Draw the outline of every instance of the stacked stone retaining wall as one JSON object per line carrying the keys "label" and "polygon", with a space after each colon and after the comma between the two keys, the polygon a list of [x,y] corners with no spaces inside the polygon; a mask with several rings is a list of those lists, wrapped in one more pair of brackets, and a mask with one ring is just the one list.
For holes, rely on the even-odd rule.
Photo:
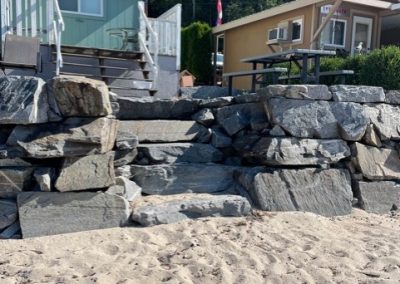
{"label": "stacked stone retaining wall", "polygon": [[326,216],[350,215],[353,205],[373,213],[387,213],[398,208],[400,201],[400,162],[398,148],[400,137],[400,93],[395,91],[385,92],[381,88],[358,86],[270,86],[254,94],[243,94],[232,97],[193,98],[193,91],[171,100],[160,100],[148,98],[121,98],[109,93],[105,85],[97,81],[75,77],[56,78],[46,83],[40,79],[29,77],[10,77],[0,79],[0,238],[31,237],[138,224],[145,226],[170,223],[186,219],[213,216],[243,216],[249,214],[251,207],[269,211],[307,211]]}

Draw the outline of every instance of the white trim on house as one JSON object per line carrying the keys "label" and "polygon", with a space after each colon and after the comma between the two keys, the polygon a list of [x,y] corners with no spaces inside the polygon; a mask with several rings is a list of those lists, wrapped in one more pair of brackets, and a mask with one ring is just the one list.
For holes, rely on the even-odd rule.
{"label": "white trim on house", "polygon": [[[311,5],[323,2],[326,2],[326,0],[298,0],[296,1],[290,2],[282,5],[253,14],[219,26],[213,28],[213,33],[219,33],[241,26],[281,14],[298,9]],[[377,0],[343,0],[345,2],[378,8],[381,9],[390,9],[397,5],[389,2]]]}
{"label": "white trim on house", "polygon": [[365,24],[368,25],[368,38],[365,47],[367,50],[371,49],[372,39],[373,19],[374,18],[366,17],[354,16],[353,19],[352,41],[351,51],[351,55],[354,55],[355,51],[355,37],[356,27],[357,23]]}

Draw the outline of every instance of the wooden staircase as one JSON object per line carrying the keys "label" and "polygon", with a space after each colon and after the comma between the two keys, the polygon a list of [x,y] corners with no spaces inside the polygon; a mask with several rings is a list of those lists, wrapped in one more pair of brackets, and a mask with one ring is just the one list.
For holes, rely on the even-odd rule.
{"label": "wooden staircase", "polygon": [[[68,46],[62,46],[61,50],[64,63],[60,71],[60,75],[84,76],[85,77],[101,80],[105,82],[111,91],[124,96],[153,96],[158,91],[153,87],[152,71],[148,68],[142,52],[126,51],[113,50]],[[55,63],[56,55],[56,51],[53,47],[52,56],[53,63]]]}

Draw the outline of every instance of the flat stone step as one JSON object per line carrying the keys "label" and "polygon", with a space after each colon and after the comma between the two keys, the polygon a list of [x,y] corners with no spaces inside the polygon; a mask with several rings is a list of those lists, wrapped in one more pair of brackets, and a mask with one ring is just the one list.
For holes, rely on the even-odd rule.
{"label": "flat stone step", "polygon": [[27,238],[68,233],[124,226],[128,221],[130,214],[129,204],[124,198],[116,195],[101,193],[86,192],[74,193],[42,192],[23,192],[18,197],[18,203],[20,222],[23,238]]}
{"label": "flat stone step", "polygon": [[150,226],[162,224],[168,224],[190,219],[194,219],[206,217],[236,217],[245,216],[250,214],[251,206],[246,198],[236,195],[219,195],[197,194],[184,194],[182,195],[176,195],[172,197],[165,198],[149,196],[143,198],[134,205],[132,220],[144,226]]}

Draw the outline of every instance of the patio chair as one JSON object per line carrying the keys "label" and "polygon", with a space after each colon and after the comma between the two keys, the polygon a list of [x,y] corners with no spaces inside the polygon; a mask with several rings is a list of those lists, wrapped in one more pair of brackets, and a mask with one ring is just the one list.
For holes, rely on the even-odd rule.
{"label": "patio chair", "polygon": [[40,39],[36,38],[26,37],[9,34],[7,34],[5,39],[4,52],[3,58],[0,62],[0,67],[4,73],[6,68],[18,68],[31,69],[35,70],[35,74],[41,71]]}

